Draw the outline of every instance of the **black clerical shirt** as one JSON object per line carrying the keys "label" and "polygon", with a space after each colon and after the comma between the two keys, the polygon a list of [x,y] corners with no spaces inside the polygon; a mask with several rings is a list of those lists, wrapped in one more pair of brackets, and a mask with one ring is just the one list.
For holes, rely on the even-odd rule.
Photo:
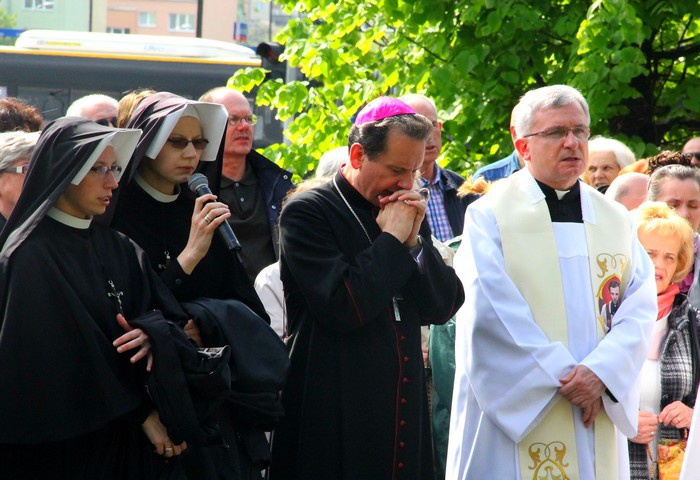
{"label": "black clerical shirt", "polygon": [[580,185],[578,180],[560,200],[555,189],[537,180],[535,180],[544,194],[552,222],[573,223],[583,223],[580,193]]}

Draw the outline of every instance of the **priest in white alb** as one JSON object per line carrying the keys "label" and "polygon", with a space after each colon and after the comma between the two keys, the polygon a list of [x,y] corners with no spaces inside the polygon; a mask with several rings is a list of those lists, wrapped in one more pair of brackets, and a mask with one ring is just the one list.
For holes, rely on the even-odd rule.
{"label": "priest in white alb", "polygon": [[[447,479],[589,479],[612,480],[629,478],[627,439],[636,435],[638,407],[637,377],[646,355],[657,308],[653,266],[637,239],[635,229],[625,209],[578,180],[587,162],[590,118],[587,102],[577,90],[561,84],[528,91],[514,109],[515,146],[528,167],[493,185],[490,191],[467,209],[463,239],[455,259],[455,268],[465,288],[466,299],[456,318],[456,369],[447,464]],[[609,285],[619,283],[621,303],[608,326],[600,314],[602,306],[611,300]]]}

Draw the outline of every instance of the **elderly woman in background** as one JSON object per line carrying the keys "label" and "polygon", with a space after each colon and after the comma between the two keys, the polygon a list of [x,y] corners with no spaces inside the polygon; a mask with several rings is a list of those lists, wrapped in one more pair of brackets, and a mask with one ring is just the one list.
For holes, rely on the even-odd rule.
{"label": "elderly woman in background", "polygon": [[587,168],[583,175],[584,182],[598,189],[608,186],[619,173],[621,169],[631,164],[635,161],[635,155],[626,145],[617,140],[600,136],[597,136],[590,139],[588,146],[589,151]]}
{"label": "elderly woman in background", "polygon": [[693,231],[687,221],[663,202],[645,202],[637,210],[639,240],[654,264],[657,290],[658,314],[650,349],[640,375],[640,407],[637,436],[630,439],[629,447],[631,480],[658,478],[656,470],[657,450],[660,439],[681,439],[692,418],[699,378],[698,371],[698,321],[696,313],[680,290],[678,282],[684,278],[693,263]]}
{"label": "elderly woman in background", "polygon": [[39,136],[39,132],[14,131],[0,133],[0,229],[4,226],[12,211],[20,194],[33,150]]}

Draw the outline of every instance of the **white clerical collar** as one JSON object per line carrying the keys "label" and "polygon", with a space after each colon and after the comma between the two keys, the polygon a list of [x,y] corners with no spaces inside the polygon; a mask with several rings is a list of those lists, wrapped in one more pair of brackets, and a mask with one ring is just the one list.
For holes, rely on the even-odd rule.
{"label": "white clerical collar", "polygon": [[569,194],[569,190],[564,191],[555,189],[555,193],[556,193],[558,199],[561,200],[568,192]]}
{"label": "white clerical collar", "polygon": [[86,219],[78,218],[68,214],[54,207],[47,213],[47,216],[63,224],[73,228],[80,229],[88,229],[92,221],[92,218]]}
{"label": "white clerical collar", "polygon": [[[529,170],[529,168],[525,168],[514,173],[510,176],[518,176],[515,178],[523,178],[524,186],[526,192],[530,200],[533,204],[545,199],[545,194],[543,193],[536,180]],[[590,198],[594,189],[579,180],[580,193],[582,209],[582,215],[584,222],[589,223],[596,224],[596,219],[595,212],[591,203],[592,201]]]}
{"label": "white clerical collar", "polygon": [[176,193],[171,195],[165,194],[157,190],[149,184],[147,182],[138,172],[136,172],[134,178],[136,182],[146,193],[157,201],[164,203],[171,203],[177,200],[180,193],[180,186],[176,184]]}

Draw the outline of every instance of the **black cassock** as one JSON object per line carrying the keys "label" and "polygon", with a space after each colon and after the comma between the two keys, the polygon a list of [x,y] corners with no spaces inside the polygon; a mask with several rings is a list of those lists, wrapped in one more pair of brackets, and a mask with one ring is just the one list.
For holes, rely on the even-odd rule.
{"label": "black cassock", "polygon": [[[286,417],[273,435],[271,479],[428,479],[433,478],[433,460],[420,331],[421,325],[446,323],[465,300],[463,289],[453,269],[444,265],[431,243],[427,221],[422,225],[424,273],[420,273],[418,266],[406,247],[390,234],[382,233],[375,220],[377,211],[338,173],[334,180],[371,237],[371,243],[332,183],[294,196],[283,211],[281,218],[281,272],[292,339],[290,375],[282,396]],[[400,309],[397,322],[392,297]]]}
{"label": "black cassock", "polygon": [[[157,471],[166,466],[161,457],[156,457],[140,426],[152,407],[144,390],[145,360],[134,366],[129,361],[135,350],[119,354],[111,342],[125,333],[116,320],[118,309],[122,308],[126,320],[133,320],[154,309],[159,309],[171,319],[184,322],[186,317],[172,295],[152,271],[144,254],[132,241],[112,230],[95,224],[70,226],[45,215],[101,139],[112,131],[85,121],[61,119],[48,126],[39,142],[22,196],[1,237],[4,246],[0,258],[0,420],[0,478],[136,478],[156,478]],[[76,141],[65,140],[67,134]]]}

